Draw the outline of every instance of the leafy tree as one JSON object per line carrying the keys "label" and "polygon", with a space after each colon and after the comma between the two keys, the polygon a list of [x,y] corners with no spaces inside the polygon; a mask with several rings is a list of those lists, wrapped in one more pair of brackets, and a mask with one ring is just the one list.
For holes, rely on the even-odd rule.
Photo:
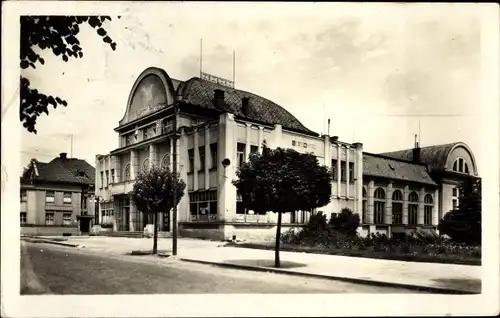
{"label": "leafy tree", "polygon": [[173,200],[174,190],[177,195],[177,203],[183,197],[186,185],[177,173],[176,177],[168,168],[152,167],[150,170],[139,172],[136,178],[133,189],[130,194],[131,199],[139,211],[143,212],[146,217],[154,216],[154,231],[153,254],[157,254],[158,224],[158,212],[169,212],[173,207]]}
{"label": "leafy tree", "polygon": [[360,219],[358,214],[354,214],[353,211],[348,208],[343,208],[339,214],[333,216],[330,220],[330,224],[333,228],[335,230],[339,232],[348,236],[355,236],[357,233],[357,229],[360,223]]}
{"label": "leafy tree", "polygon": [[278,214],[275,254],[275,266],[280,268],[279,248],[281,233],[281,227],[282,213],[298,211],[310,211],[315,208],[325,206],[330,202],[331,190],[331,174],[326,166],[320,166],[315,156],[311,154],[301,154],[294,150],[281,148],[271,149],[264,144],[262,154],[252,154],[248,162],[243,165],[237,172],[238,180],[232,181],[242,197],[242,203],[245,208],[259,212],[273,211]]}
{"label": "leafy tree", "polygon": [[[22,69],[26,69],[30,67],[35,68],[37,63],[44,64],[44,60],[36,51],[51,50],[53,54],[60,57],[64,62],[68,62],[70,57],[79,58],[83,58],[83,50],[77,37],[79,33],[81,24],[88,24],[95,29],[98,35],[102,37],[103,42],[109,44],[114,51],[117,44],[113,41],[104,28],[103,23],[107,20],[111,21],[111,17],[107,16],[20,16],[20,65]],[[43,113],[49,114],[49,105],[55,108],[59,105],[67,106],[67,101],[61,98],[41,93],[35,88],[31,87],[30,82],[27,78],[21,76],[20,81],[20,120],[23,125],[28,131],[36,134],[36,120]]]}
{"label": "leafy tree", "polygon": [[438,228],[441,234],[446,234],[454,241],[462,243],[475,244],[481,244],[481,191],[481,179],[472,177],[470,177],[464,181],[459,190],[459,204],[458,209],[448,212],[439,223]]}

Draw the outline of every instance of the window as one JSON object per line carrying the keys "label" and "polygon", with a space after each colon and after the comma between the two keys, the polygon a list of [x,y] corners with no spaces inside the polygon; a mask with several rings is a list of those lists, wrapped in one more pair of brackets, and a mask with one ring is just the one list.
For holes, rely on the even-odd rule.
{"label": "window", "polygon": [[464,172],[467,174],[469,174],[469,169],[467,163],[465,163],[464,166]]}
{"label": "window", "polygon": [[48,225],[54,225],[55,223],[55,213],[53,212],[46,212],[45,215],[45,224]]}
{"label": "window", "polygon": [[170,166],[170,153],[166,153],[163,157],[161,163],[161,167],[164,168],[169,168]]}
{"label": "window", "polygon": [[110,182],[109,179],[109,172],[107,169],[105,172],[106,178],[106,182],[105,187],[106,187],[108,186]]}
{"label": "window", "polygon": [[237,143],[237,157],[238,167],[240,167],[244,164],[246,160],[245,159],[245,144],[239,143]]}
{"label": "window", "polygon": [[424,224],[427,225],[432,225],[433,200],[432,195],[428,194],[424,197]]}
{"label": "window", "polygon": [[200,146],[198,150],[199,152],[200,168],[199,170],[204,170],[205,168],[205,149],[203,145],[201,148]]}
{"label": "window", "polygon": [[384,222],[384,217],[383,219],[385,207],[385,193],[383,189],[379,188],[375,191],[374,196],[374,224],[383,224]]}
{"label": "window", "polygon": [[452,193],[452,206],[453,210],[454,210],[458,209],[459,203],[459,188],[453,188]]}
{"label": "window", "polygon": [[63,225],[71,225],[72,222],[71,217],[72,216],[71,213],[64,213],[63,216]]}
{"label": "window", "polygon": [[148,158],[147,158],[143,161],[142,168],[142,172],[145,172],[149,170],[150,163],[150,159]]}
{"label": "window", "polygon": [[21,190],[20,193],[20,201],[23,202],[27,202],[27,191],[25,190]]}
{"label": "window", "polygon": [[211,168],[217,168],[217,164],[218,160],[217,155],[217,143],[212,143],[211,145],[210,143],[211,161]]}
{"label": "window", "polygon": [[354,182],[354,163],[350,162],[349,163],[349,182]]}
{"label": "window", "polygon": [[115,181],[115,170],[113,169],[111,169],[111,177],[110,182],[112,185]]}
{"label": "window", "polygon": [[55,201],[55,192],[53,191],[47,191],[46,194],[46,203],[54,203]]}
{"label": "window", "polygon": [[334,181],[338,180],[337,179],[337,161],[338,160],[334,159],[332,161],[332,173],[333,177],[332,175]]}
{"label": "window", "polygon": [[189,194],[190,204],[190,209],[191,221],[213,221],[217,219],[217,190],[209,190],[211,191],[195,192]]}
{"label": "window", "polygon": [[20,212],[20,223],[22,224],[26,224],[27,222],[27,212]]}
{"label": "window", "polygon": [[104,184],[104,174],[102,170],[100,173],[100,188],[102,188]]}
{"label": "window", "polygon": [[193,172],[194,170],[194,149],[189,149],[191,150],[188,150],[189,163],[188,168],[188,172]]}
{"label": "window", "polygon": [[464,160],[461,158],[459,158],[459,172],[463,172],[463,170]]}
{"label": "window", "polygon": [[457,158],[453,164],[453,171],[463,173],[469,174],[469,168],[467,164],[463,158]]}
{"label": "window", "polygon": [[105,203],[101,203],[101,207],[100,205],[101,210],[102,220],[102,224],[111,224],[113,223],[113,219],[114,211],[113,202],[109,202]]}
{"label": "window", "polygon": [[82,200],[82,210],[86,210],[87,208],[87,203],[88,197],[89,196],[85,195]]}
{"label": "window", "polygon": [[129,162],[125,167],[124,172],[124,181],[129,181],[131,177],[131,166]]}
{"label": "window", "polygon": [[418,194],[414,192],[413,192],[409,194],[408,213],[408,224],[413,225],[417,225],[418,223]]}
{"label": "window", "polygon": [[345,161],[341,161],[341,182],[345,182],[346,180],[346,163]]}
{"label": "window", "polygon": [[403,224],[402,215],[403,217],[403,195],[401,191],[396,189],[393,193],[392,200],[392,223],[395,224]]}
{"label": "window", "polygon": [[72,193],[70,192],[66,192],[64,193],[63,202],[66,204],[71,204],[72,202]]}
{"label": "window", "polygon": [[366,194],[366,190],[363,186],[362,195],[363,199],[362,204],[362,223],[367,223],[367,201]]}
{"label": "window", "polygon": [[251,154],[256,153],[258,153],[258,146],[252,145],[250,147],[250,152]]}

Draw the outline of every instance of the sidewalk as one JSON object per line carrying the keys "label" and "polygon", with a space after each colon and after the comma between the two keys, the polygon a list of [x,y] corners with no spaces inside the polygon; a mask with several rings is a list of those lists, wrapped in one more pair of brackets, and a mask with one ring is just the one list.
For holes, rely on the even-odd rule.
{"label": "sidewalk", "polygon": [[[482,266],[477,266],[431,263],[421,263],[318,254],[289,252],[279,252],[283,268],[275,269],[269,266],[274,263],[274,251],[231,247],[222,247],[226,243],[185,238],[178,238],[178,256],[181,260],[190,261],[265,271],[273,271],[289,274],[313,276],[331,279],[338,279],[361,283],[397,286],[412,288],[428,289],[434,292],[442,291],[448,293],[455,291],[463,293],[481,293]],[[135,250],[151,250],[153,240],[148,238],[87,237],[69,237],[66,242],[90,249],[111,253],[125,254]],[[171,251],[172,242],[171,238],[160,238],[158,242],[158,250],[163,251]]]}

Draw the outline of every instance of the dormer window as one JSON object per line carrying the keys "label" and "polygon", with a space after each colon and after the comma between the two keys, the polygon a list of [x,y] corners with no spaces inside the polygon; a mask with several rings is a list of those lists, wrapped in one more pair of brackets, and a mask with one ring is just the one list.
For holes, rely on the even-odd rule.
{"label": "dormer window", "polygon": [[452,170],[455,172],[469,174],[469,168],[467,164],[463,158],[457,158],[453,164],[453,166]]}

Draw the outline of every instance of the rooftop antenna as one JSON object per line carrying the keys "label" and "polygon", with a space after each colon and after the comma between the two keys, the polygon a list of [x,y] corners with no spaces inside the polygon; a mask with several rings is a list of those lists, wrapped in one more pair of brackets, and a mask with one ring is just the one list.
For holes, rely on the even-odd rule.
{"label": "rooftop antenna", "polygon": [[200,39],[200,79],[202,76],[202,62],[203,46],[203,41],[204,40]]}
{"label": "rooftop antenna", "polygon": [[421,143],[421,133],[420,124],[420,120],[419,118],[418,127],[418,143],[419,147]]}
{"label": "rooftop antenna", "polygon": [[235,52],[233,49],[233,86],[235,86]]}
{"label": "rooftop antenna", "polygon": [[330,136],[330,119],[328,119],[327,124],[328,122],[327,127],[328,127],[327,130],[327,135]]}

